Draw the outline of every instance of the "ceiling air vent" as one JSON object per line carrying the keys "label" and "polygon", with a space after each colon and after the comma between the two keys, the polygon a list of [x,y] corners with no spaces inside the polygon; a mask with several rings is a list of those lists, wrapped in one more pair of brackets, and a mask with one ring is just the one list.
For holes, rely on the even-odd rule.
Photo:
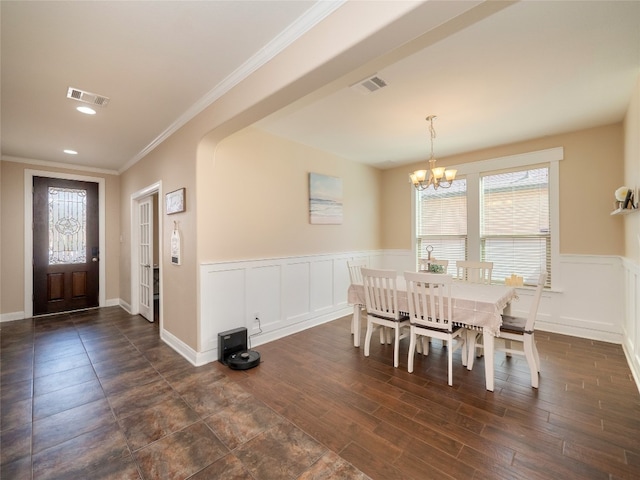
{"label": "ceiling air vent", "polygon": [[359,92],[364,94],[368,94],[376,91],[387,86],[387,83],[383,79],[376,75],[370,77],[360,81],[349,87]]}
{"label": "ceiling air vent", "polygon": [[106,107],[109,101],[108,97],[103,96],[71,87],[68,87],[67,98],[74,99],[88,104]]}

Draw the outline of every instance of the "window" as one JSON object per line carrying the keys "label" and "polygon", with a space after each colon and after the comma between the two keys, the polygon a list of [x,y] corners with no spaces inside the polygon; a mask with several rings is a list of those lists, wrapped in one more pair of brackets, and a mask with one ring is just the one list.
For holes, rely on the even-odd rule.
{"label": "window", "polygon": [[448,273],[455,274],[455,261],[460,260],[490,261],[494,263],[492,281],[500,283],[513,274],[523,277],[524,285],[534,285],[542,268],[548,272],[547,287],[558,288],[561,281],[559,277],[559,163],[565,155],[562,146],[549,149],[457,165],[459,176],[449,189],[415,191],[415,255],[418,260],[427,257],[426,246],[433,246],[432,257],[449,260]]}
{"label": "window", "polygon": [[[523,276],[525,285],[535,285],[540,271],[544,269],[551,273],[551,243],[549,209],[549,169],[545,167],[492,174],[486,174],[481,177],[480,232],[481,260],[494,262],[493,277],[499,282],[513,274]],[[547,281],[550,286],[550,274]]]}
{"label": "window", "polygon": [[433,247],[431,257],[450,261],[447,273],[455,273],[455,260],[465,260],[467,251],[467,196],[465,179],[458,179],[449,189],[440,188],[436,190],[432,188],[417,192],[416,200],[417,222],[417,243],[418,259],[427,258],[427,245]]}

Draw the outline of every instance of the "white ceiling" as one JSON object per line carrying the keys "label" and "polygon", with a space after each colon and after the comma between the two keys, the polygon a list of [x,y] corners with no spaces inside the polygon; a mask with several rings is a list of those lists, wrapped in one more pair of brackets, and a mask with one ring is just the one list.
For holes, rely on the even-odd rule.
{"label": "white ceiling", "polygon": [[[360,66],[356,73],[337,79],[323,89],[259,122],[257,126],[280,136],[353,160],[384,168],[419,161],[429,156],[426,115],[436,114],[435,155],[441,156],[622,121],[640,71],[640,2],[636,1],[527,1],[509,4],[489,17],[458,29],[454,19],[430,32],[381,59]],[[304,1],[104,2],[14,2],[2,0],[2,159],[29,159],[78,164],[116,171],[140,158],[165,135],[203,109],[232,85],[332,11],[340,3]],[[65,97],[68,86],[110,97],[110,105],[88,118],[73,110],[78,103]],[[389,86],[365,96],[348,87],[356,80],[373,74],[380,76]],[[61,151],[71,147],[81,153],[71,158]]]}

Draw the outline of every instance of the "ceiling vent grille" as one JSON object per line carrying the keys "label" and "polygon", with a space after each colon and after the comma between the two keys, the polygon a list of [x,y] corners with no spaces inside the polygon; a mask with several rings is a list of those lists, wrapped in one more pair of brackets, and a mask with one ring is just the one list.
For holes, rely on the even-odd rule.
{"label": "ceiling vent grille", "polygon": [[81,102],[102,107],[106,107],[110,99],[107,97],[96,94],[71,87],[68,87],[67,98],[73,99]]}
{"label": "ceiling vent grille", "polygon": [[349,87],[361,93],[365,94],[369,94],[387,86],[386,81],[381,78],[377,75],[375,75],[360,81]]}

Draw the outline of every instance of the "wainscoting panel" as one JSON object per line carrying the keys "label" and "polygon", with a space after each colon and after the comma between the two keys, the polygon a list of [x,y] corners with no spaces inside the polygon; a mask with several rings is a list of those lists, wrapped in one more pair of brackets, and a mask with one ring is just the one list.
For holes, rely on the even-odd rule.
{"label": "wainscoting panel", "polygon": [[[346,294],[349,283],[347,260],[364,259],[374,268],[390,268],[400,271],[411,270],[414,263],[412,252],[408,250],[392,250],[387,252],[350,252],[335,254],[202,264],[200,268],[200,352],[193,352],[200,363],[217,359],[217,334],[222,331],[242,326],[247,327],[253,347],[351,313],[351,306],[347,303]],[[640,270],[638,266],[615,256],[561,255],[560,272],[554,272],[554,290],[543,292],[536,329],[608,342],[623,344],[636,375],[640,372],[640,329],[638,325],[640,317]],[[520,299],[512,304],[512,314],[525,315],[530,304],[533,289],[518,289]],[[254,321],[257,313],[260,323]]]}
{"label": "wainscoting panel", "polygon": [[632,371],[636,384],[640,388],[640,265],[626,259],[623,263],[625,283],[625,316],[623,328],[623,347]]}
{"label": "wainscoting panel", "polygon": [[299,262],[284,264],[283,293],[282,297],[284,309],[284,321],[287,323],[294,323],[302,320],[310,313],[311,283],[311,261],[310,260]]}
{"label": "wainscoting panel", "polygon": [[310,291],[311,311],[319,313],[331,311],[337,303],[334,298],[334,277],[333,260],[325,260],[323,261],[314,262],[310,265],[311,269],[311,280]]}
{"label": "wainscoting panel", "polygon": [[[253,267],[248,275],[248,270],[243,269],[247,275],[247,285],[246,300],[251,299],[251,302],[245,301],[242,309],[245,314],[241,319],[238,319],[239,325],[248,327],[248,335],[258,334],[260,328],[268,331],[276,329],[281,322],[282,318],[282,306],[280,302],[274,302],[273,299],[279,299],[282,295],[282,265],[266,265]],[[254,309],[245,311],[245,304],[247,308],[252,308]],[[256,316],[259,318],[259,322],[254,321]]]}
{"label": "wainscoting panel", "polygon": [[217,348],[217,333],[245,325],[245,293],[247,289],[246,274],[245,270],[227,264],[224,269],[220,269],[214,272],[201,272],[201,302],[200,351],[209,351]]}
{"label": "wainscoting panel", "polygon": [[[198,365],[217,359],[217,337],[219,332],[239,327],[246,327],[253,347],[340,317],[352,313],[352,308],[347,302],[347,290],[350,283],[347,266],[348,260],[365,258],[370,265],[377,267],[382,264],[382,253],[366,251],[322,255],[201,264],[200,269],[200,350],[189,356]],[[259,323],[254,319],[258,315]]]}

